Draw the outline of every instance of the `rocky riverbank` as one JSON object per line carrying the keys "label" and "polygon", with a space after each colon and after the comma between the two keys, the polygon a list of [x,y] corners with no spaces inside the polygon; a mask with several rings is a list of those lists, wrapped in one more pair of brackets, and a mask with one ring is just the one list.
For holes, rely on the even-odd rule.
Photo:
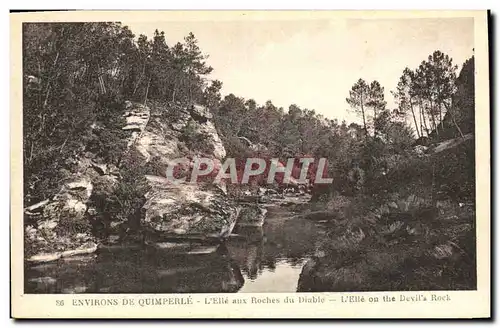
{"label": "rocky riverbank", "polygon": [[[25,290],[29,293],[143,293],[147,292],[168,293],[227,292],[255,292],[261,290],[294,292],[302,265],[315,249],[315,244],[321,240],[323,227],[310,220],[295,218],[294,205],[303,206],[309,197],[299,196],[294,197],[288,196],[283,199],[277,197],[270,200],[265,205],[267,211],[263,226],[236,225],[232,233],[223,240],[182,239],[178,238],[147,240],[143,243],[129,244],[107,241],[99,244],[95,253],[68,257],[63,257],[44,263],[30,263],[25,270]],[[270,275],[278,277],[278,283],[269,280]]]}
{"label": "rocky riverbank", "polygon": [[[28,262],[45,262],[96,251],[101,243],[144,243],[146,239],[160,241],[171,239],[196,239],[205,240],[225,238],[231,234],[242,208],[247,206],[237,204],[227,193],[224,187],[211,184],[195,183],[170,184],[165,177],[165,169],[173,158],[203,156],[221,160],[226,154],[223,144],[211,120],[212,116],[206,108],[196,105],[184,108],[174,104],[170,107],[156,107],[152,108],[126,101],[122,113],[126,147],[123,156],[134,153],[134,164],[145,168],[143,204],[139,214],[139,227],[131,225],[131,220],[119,219],[106,211],[106,205],[93,201],[97,193],[105,201],[113,198],[113,193],[122,188],[123,172],[126,167],[109,164],[92,152],[84,152],[73,159],[73,170],[69,172],[59,192],[49,199],[25,209],[25,246]],[[257,224],[262,225],[266,210],[250,206],[243,210],[242,224],[248,224],[250,212],[253,221],[253,210],[260,213]],[[97,131],[103,127],[97,121],[93,126]],[[96,226],[105,231],[95,234]],[[195,144],[196,139],[203,143]]]}
{"label": "rocky riverbank", "polygon": [[[431,148],[423,158],[408,163],[400,163],[389,173],[384,192],[378,195],[370,196],[361,194],[353,197],[335,195],[324,202],[318,202],[311,208],[303,213],[304,217],[323,222],[329,227],[327,235],[315,254],[304,266],[299,280],[298,291],[305,292],[325,291],[336,292],[371,291],[444,290],[472,290],[476,288],[476,251],[475,204],[463,177],[467,172],[463,154],[473,154],[473,139],[470,135],[459,138],[444,141]],[[465,167],[450,173],[450,158],[454,158]],[[418,170],[419,174],[407,174]],[[443,180],[442,175],[449,176]],[[424,182],[427,176],[429,183]]]}

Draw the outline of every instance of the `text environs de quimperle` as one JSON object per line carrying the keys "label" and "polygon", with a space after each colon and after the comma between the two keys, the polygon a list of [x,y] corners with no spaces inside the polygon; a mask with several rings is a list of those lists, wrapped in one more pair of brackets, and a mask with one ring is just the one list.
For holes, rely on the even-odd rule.
{"label": "text environs de quimperle", "polygon": [[[331,303],[375,303],[379,302],[392,303],[448,302],[452,300],[449,294],[435,294],[437,293],[408,295],[391,293],[392,294],[374,295],[366,295],[360,294],[356,295],[326,296],[319,295],[311,296],[247,296],[227,297],[229,296],[218,296],[198,297],[194,298],[190,296],[172,297],[165,296],[153,297],[134,297],[112,298],[96,298],[74,299],[66,303],[72,306],[95,307],[118,306],[135,306],[144,307],[167,306],[175,306],[206,305],[210,306],[236,304],[251,304],[260,305],[306,303],[312,304]],[[65,302],[58,300],[57,305],[64,306]]]}

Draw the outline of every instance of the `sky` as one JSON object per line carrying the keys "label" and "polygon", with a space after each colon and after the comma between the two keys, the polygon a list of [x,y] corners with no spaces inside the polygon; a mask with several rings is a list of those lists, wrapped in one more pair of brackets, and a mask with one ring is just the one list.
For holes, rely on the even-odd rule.
{"label": "sky", "polygon": [[153,21],[149,22],[123,21],[136,35],[143,34],[152,36],[155,30],[164,31],[169,45],[175,44],[190,32],[194,33],[203,52],[209,56],[207,62],[215,69],[209,78],[222,80],[222,96],[232,93],[245,99],[254,98],[260,105],[270,100],[277,106],[287,109],[290,104],[296,104],[302,108],[314,109],[326,118],[359,122],[359,118],[350,110],[345,100],[353,84],[361,77],[368,82],[378,80],[385,89],[385,96],[389,106],[396,107],[390,91],[394,90],[404,67],[414,69],[434,51],[439,50],[449,55],[460,69],[464,61],[472,56],[474,45],[474,22],[472,18],[352,19],[335,18],[331,19],[239,21],[234,20],[208,21]]}

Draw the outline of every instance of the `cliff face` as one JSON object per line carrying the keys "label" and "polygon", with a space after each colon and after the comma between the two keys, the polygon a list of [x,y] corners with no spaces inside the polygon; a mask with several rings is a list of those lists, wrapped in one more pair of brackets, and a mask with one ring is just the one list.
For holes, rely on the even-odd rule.
{"label": "cliff face", "polygon": [[[191,157],[199,155],[221,159],[227,154],[211,119],[208,109],[197,105],[188,108],[177,106],[151,108],[126,101],[122,113],[125,120],[122,130],[127,132],[127,153],[138,152],[140,164],[149,168],[146,178],[149,190],[144,196],[145,200],[140,222],[140,229],[156,240],[164,238],[216,238],[223,237],[231,233],[239,211],[219,187],[209,184],[194,184],[186,183],[173,185],[165,179],[165,169],[172,159],[179,157]],[[111,221],[105,227],[113,233],[124,222],[116,221],[112,213],[100,213],[91,200],[98,184],[100,193],[112,195],[122,178],[122,170],[113,165],[104,162],[91,153],[84,153],[74,160],[74,168],[63,183],[59,192],[51,198],[25,209],[25,251],[31,261],[48,261],[67,256],[95,251],[100,241],[94,232],[95,225],[105,215]],[[99,129],[98,123],[93,128]]]}
{"label": "cliff face", "polygon": [[[234,226],[239,210],[233,206],[221,188],[210,184],[189,183],[189,176],[186,183],[174,185],[165,178],[165,169],[172,159],[182,157],[207,156],[211,158],[222,159],[227,154],[214,125],[211,121],[212,117],[208,110],[201,106],[196,105],[190,108],[178,109],[175,119],[165,125],[164,113],[156,112],[142,135],[137,141],[137,148],[147,161],[155,161],[154,165],[162,169],[155,170],[156,175],[148,175],[147,179],[151,189],[146,195],[145,211],[142,224],[145,229],[154,239],[171,238],[215,238],[224,237],[230,234]],[[200,145],[190,144],[193,140],[204,140]]]}

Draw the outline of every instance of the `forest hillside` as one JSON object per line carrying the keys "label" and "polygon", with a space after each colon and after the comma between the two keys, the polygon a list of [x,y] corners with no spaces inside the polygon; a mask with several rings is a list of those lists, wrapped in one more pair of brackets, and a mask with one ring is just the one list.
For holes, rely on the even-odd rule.
{"label": "forest hillside", "polygon": [[[259,188],[274,189],[260,181],[249,192],[241,186],[228,186],[228,190],[206,185],[166,188],[162,183],[166,167],[173,158],[202,155],[217,159],[258,157],[281,159],[309,157],[327,159],[327,174],[334,179],[331,185],[310,185],[305,188],[312,200],[299,209],[312,220],[326,220],[331,223],[328,237],[317,251],[317,256],[304,267],[299,286],[302,291],[383,289],[454,288],[475,288],[475,220],[474,57],[458,65],[447,55],[437,49],[415,67],[402,67],[399,84],[385,87],[377,81],[367,81],[360,77],[351,77],[355,82],[350,90],[334,90],[328,95],[345,98],[346,106],[359,115],[361,124],[340,121],[319,114],[314,110],[293,103],[287,108],[277,107],[270,100],[263,104],[231,94],[221,95],[222,81],[209,78],[213,69],[192,32],[177,44],[167,44],[167,34],[157,30],[152,38],[134,35],[130,29],[118,23],[33,23],[23,25],[23,140],[25,252],[34,262],[94,250],[117,234],[119,241],[141,243],[146,237],[156,240],[181,236],[223,238],[228,236],[243,213],[262,213],[252,205],[238,203],[238,196],[256,193]],[[387,106],[386,87],[397,105],[394,109]],[[167,206],[164,199],[174,199],[174,203]]]}

